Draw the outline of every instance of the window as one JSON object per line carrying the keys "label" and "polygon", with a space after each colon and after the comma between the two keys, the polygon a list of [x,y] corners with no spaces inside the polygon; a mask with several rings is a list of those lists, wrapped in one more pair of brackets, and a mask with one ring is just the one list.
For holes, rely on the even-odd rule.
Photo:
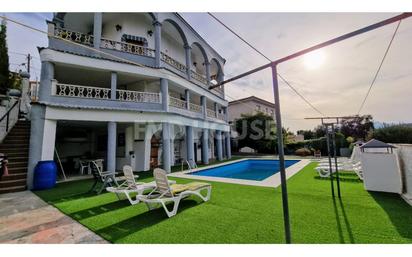
{"label": "window", "polygon": [[257,111],[261,111],[261,106],[260,105],[256,105],[256,109]]}

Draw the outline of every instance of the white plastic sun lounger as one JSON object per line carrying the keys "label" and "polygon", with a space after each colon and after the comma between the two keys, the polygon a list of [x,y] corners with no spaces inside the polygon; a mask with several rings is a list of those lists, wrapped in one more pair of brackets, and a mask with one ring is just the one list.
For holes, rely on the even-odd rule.
{"label": "white plastic sun lounger", "polygon": [[[124,177],[125,181],[117,187],[108,187],[105,189],[109,192],[115,193],[118,196],[119,200],[121,199],[120,195],[124,194],[129,201],[132,206],[140,202],[137,198],[133,199],[132,195],[136,194],[136,196],[141,195],[148,190],[152,190],[157,187],[155,181],[147,183],[141,182],[136,182],[135,180],[136,176],[133,173],[132,167],[126,164],[123,168]],[[169,180],[169,184],[175,184],[175,181]]]}
{"label": "white plastic sun lounger", "polygon": [[[193,182],[186,184],[178,184],[170,185],[169,180],[168,182],[166,171],[156,168],[153,173],[156,184],[156,188],[151,192],[147,195],[138,195],[137,199],[145,203],[149,210],[154,210],[157,206],[161,205],[164,209],[166,213],[169,218],[176,215],[180,201],[188,196],[195,195],[202,199],[205,202],[209,200],[211,195],[211,185],[207,183],[199,182]],[[173,202],[173,207],[171,211],[167,208],[166,204]],[[201,191],[207,191],[205,196],[201,194]]]}
{"label": "white plastic sun lounger", "polygon": [[[357,163],[352,165],[338,165],[338,170],[340,171],[344,170],[349,171],[354,171],[362,181],[363,179],[362,168],[360,162]],[[319,166],[315,168],[321,178],[326,178],[330,177],[330,170],[329,165],[319,165]],[[334,163],[332,165],[332,170],[331,168],[332,173],[336,173],[336,169]]]}

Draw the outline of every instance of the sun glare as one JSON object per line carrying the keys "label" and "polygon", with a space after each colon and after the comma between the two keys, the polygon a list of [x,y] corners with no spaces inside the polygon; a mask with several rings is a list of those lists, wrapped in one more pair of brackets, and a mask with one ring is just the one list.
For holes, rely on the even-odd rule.
{"label": "sun glare", "polygon": [[313,52],[311,52],[305,55],[304,56],[304,64],[307,69],[315,69],[321,66],[324,62],[326,57],[323,51],[319,50]]}

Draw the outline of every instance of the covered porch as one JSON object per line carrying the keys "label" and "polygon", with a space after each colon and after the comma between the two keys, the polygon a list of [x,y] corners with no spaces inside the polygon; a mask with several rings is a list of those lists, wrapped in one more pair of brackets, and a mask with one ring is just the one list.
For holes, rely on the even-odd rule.
{"label": "covered porch", "polygon": [[[169,123],[151,122],[108,122],[61,120],[53,121],[49,119],[46,123],[47,136],[43,139],[42,160],[54,159],[59,167],[59,179],[73,179],[91,175],[90,169],[84,166],[90,164],[94,160],[103,160],[103,169],[109,171],[121,171],[124,165],[130,165],[135,172],[145,171],[160,167],[170,172],[172,166],[178,166],[187,167],[187,161],[192,160],[197,163],[207,164],[211,161],[230,158],[230,141],[226,132],[216,130]],[[53,140],[52,134],[56,135]]]}

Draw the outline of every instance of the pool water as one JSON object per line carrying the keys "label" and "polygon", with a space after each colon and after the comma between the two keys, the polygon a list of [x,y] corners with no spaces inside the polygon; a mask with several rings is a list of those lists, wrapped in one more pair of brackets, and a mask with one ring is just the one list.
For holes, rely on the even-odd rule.
{"label": "pool water", "polygon": [[[279,172],[279,160],[244,160],[241,161],[212,168],[190,173],[192,175],[228,178],[251,180],[261,181]],[[298,160],[285,160],[285,166],[286,168],[298,162]]]}

